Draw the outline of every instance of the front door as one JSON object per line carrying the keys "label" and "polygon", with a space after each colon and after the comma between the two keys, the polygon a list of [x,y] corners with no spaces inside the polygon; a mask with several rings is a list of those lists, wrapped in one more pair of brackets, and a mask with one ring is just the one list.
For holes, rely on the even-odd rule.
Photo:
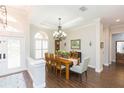
{"label": "front door", "polygon": [[116,44],[116,62],[119,63],[123,63],[124,65],[124,41],[117,41]]}
{"label": "front door", "polygon": [[0,37],[0,75],[3,75],[13,73],[19,71],[19,69],[23,68],[23,64],[22,64],[24,61],[22,56],[23,54],[24,45],[23,42],[23,38],[11,37]]}

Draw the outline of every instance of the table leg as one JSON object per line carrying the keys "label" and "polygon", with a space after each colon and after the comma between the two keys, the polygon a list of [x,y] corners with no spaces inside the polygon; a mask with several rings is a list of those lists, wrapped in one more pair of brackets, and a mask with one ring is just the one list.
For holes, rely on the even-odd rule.
{"label": "table leg", "polygon": [[69,80],[69,64],[66,64],[66,80]]}

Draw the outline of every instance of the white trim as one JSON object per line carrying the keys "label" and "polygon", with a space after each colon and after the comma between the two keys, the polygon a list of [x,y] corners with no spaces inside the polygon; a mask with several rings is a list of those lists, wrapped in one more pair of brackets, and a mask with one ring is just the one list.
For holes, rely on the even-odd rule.
{"label": "white trim", "polygon": [[95,72],[101,73],[103,70],[103,68],[97,69],[96,67]]}
{"label": "white trim", "polygon": [[14,69],[6,72],[4,73],[0,73],[0,76],[10,75],[11,74],[21,72],[27,70],[27,68],[17,68],[19,69]]}
{"label": "white trim", "polygon": [[88,65],[88,67],[95,69],[95,66],[92,65]]}
{"label": "white trim", "polygon": [[111,61],[115,63],[117,61],[113,60]]}
{"label": "white trim", "polygon": [[109,63],[104,63],[104,66],[109,66]]}

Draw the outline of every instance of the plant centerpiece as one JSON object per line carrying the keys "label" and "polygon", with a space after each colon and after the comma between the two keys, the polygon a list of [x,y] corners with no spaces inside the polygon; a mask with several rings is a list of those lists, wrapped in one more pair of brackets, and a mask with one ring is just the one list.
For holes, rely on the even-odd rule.
{"label": "plant centerpiece", "polygon": [[70,53],[66,51],[60,50],[59,50],[57,54],[62,57],[67,58],[69,57]]}

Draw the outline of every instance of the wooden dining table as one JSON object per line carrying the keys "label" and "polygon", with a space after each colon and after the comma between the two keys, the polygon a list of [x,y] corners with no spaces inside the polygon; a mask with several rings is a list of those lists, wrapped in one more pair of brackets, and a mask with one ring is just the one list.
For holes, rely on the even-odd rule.
{"label": "wooden dining table", "polygon": [[70,78],[69,73],[69,66],[74,63],[72,61],[65,58],[60,58],[62,64],[66,66],[66,80],[69,80],[69,76]]}

